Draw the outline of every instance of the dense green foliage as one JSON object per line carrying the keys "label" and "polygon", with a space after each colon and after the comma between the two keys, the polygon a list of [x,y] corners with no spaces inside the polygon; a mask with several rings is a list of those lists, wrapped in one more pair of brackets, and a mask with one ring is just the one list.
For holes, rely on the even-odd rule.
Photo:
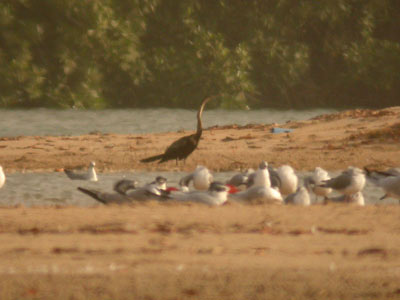
{"label": "dense green foliage", "polygon": [[206,94],[221,94],[220,107],[274,107],[289,108],[327,106],[350,106],[379,107],[400,104],[400,0],[337,0],[333,1],[289,0],[135,0],[128,1],[110,0],[97,1],[80,0],[1,0],[0,7],[0,107],[141,107],[158,106],[194,108]]}

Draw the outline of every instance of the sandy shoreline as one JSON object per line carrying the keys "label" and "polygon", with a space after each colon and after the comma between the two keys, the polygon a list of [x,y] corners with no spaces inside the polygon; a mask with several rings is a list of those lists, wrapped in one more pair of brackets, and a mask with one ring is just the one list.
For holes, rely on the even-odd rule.
{"label": "sandy shoreline", "polygon": [[[149,202],[128,206],[58,207],[0,207],[0,299],[158,299],[350,299],[400,299],[400,205],[369,205],[364,207],[331,204],[302,207],[271,205],[243,205],[231,203],[220,207],[209,207],[204,205]],[[273,165],[290,164],[297,170],[307,171],[319,166],[332,170],[343,169],[350,165],[362,167],[367,166],[383,169],[400,165],[400,107],[381,110],[356,110],[318,117],[307,121],[268,125],[229,126],[205,129],[199,148],[189,157],[185,166],[176,167],[173,161],[163,165],[139,163],[140,158],[160,153],[175,139],[187,133],[162,133],[146,135],[93,134],[80,136],[0,138],[1,161],[6,173],[25,172],[61,171],[65,167],[86,167],[89,161],[95,160],[100,173],[127,170],[193,170],[197,164],[205,165],[214,171],[231,170],[257,166],[262,159]],[[275,126],[293,129],[290,134],[271,134],[270,129]]]}
{"label": "sandy shoreline", "polygon": [[[308,120],[283,124],[256,124],[244,126],[229,126],[209,128],[204,132],[198,148],[187,160],[186,165],[177,167],[173,161],[162,164],[152,163],[148,164],[140,163],[139,160],[148,156],[162,153],[171,142],[193,132],[181,132],[159,133],[142,135],[96,134],[77,136],[27,136],[0,138],[1,164],[7,172],[26,171],[35,172],[60,170],[65,167],[75,168],[80,167],[86,168],[89,161],[94,160],[100,172],[143,170],[159,170],[168,171],[181,170],[186,171],[193,170],[198,164],[205,165],[214,171],[233,170],[257,166],[262,159],[273,165],[291,164],[297,170],[308,171],[320,166],[329,170],[343,169],[350,165],[361,167],[368,166],[382,168],[396,166],[400,166],[400,106],[381,110],[355,110],[329,115],[324,115]],[[281,127],[293,129],[292,133],[271,134],[271,127]]]}
{"label": "sandy shoreline", "polygon": [[235,204],[212,208],[201,205],[182,205],[149,203],[132,206],[101,206],[90,208],[71,207],[49,208],[0,208],[0,278],[0,299],[133,299],[171,299],[193,298],[198,299],[322,299],[398,299],[400,295],[400,206],[372,206],[364,207],[336,205],[305,207],[289,207],[270,205],[246,206]]}

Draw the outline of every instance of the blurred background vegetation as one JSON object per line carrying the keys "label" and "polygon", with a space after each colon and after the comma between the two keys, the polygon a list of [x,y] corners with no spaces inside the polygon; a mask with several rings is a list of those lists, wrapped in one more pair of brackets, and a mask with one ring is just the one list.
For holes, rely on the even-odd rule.
{"label": "blurred background vegetation", "polygon": [[196,108],[205,95],[221,93],[223,101],[217,104],[224,108],[265,107],[284,108],[335,107],[382,107],[400,104],[400,0],[337,0],[333,1],[295,0],[133,0],[129,1],[111,0],[96,1],[88,0],[1,0],[0,8],[0,107],[112,108],[123,107],[150,107],[154,106]]}

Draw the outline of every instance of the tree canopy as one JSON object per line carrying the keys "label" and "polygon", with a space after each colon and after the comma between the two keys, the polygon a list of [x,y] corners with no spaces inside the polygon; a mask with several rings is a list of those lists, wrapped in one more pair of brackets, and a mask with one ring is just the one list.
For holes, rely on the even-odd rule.
{"label": "tree canopy", "polygon": [[135,0],[129,1],[107,0],[100,1],[82,0],[2,0],[0,4],[0,107],[52,107],[61,108],[152,107],[156,106],[195,108],[206,95],[221,94],[219,105],[225,108],[263,107],[286,108],[330,107],[382,107],[400,104],[400,0],[338,0],[334,1],[260,0]]}

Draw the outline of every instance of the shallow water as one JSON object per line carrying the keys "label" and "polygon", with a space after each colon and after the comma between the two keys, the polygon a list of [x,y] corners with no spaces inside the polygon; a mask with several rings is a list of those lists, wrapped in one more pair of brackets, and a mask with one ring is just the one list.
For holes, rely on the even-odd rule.
{"label": "shallow water", "polygon": [[[157,108],[159,109],[124,109],[102,110],[60,110],[42,109],[20,110],[0,110],[0,137],[10,136],[53,135],[79,135],[94,132],[130,134],[137,134],[186,130],[196,130],[196,111],[190,110]],[[275,123],[282,124],[290,120],[294,121],[303,120],[322,114],[336,112],[336,110],[328,109],[317,109],[297,111],[293,110],[282,111],[278,110],[264,110],[243,111],[237,110],[208,110],[203,113],[203,126],[207,128],[216,125],[228,125],[233,124],[244,125],[252,123],[260,123],[264,124]]]}
{"label": "shallow water", "polygon": [[[91,206],[100,204],[93,199],[77,190],[77,186],[99,190],[106,192],[112,192],[114,182],[122,178],[133,179],[137,180],[140,185],[151,182],[159,175],[167,177],[169,186],[178,186],[179,179],[187,173],[177,172],[146,172],[116,173],[98,174],[99,182],[77,181],[70,180],[64,173],[53,172],[55,173],[14,173],[8,175],[6,183],[0,191],[0,205],[14,205],[21,204],[27,206],[39,206],[66,205]],[[387,199],[383,201],[378,200],[383,194],[383,192],[368,182],[363,191],[364,196],[367,204],[381,204],[398,203],[398,200],[392,199]],[[234,172],[213,173],[215,180],[224,182],[232,176]],[[297,174],[301,179],[311,174],[305,172]],[[333,176],[340,174],[336,172],[329,175]],[[314,200],[314,195],[311,199]]]}
{"label": "shallow water", "polygon": [[[0,110],[0,136],[39,135],[79,135],[97,131],[105,133],[135,134],[195,129],[196,124],[195,117],[196,112],[192,110],[174,109],[144,109],[102,110],[60,110],[42,109],[20,110]],[[71,181],[62,173],[19,173],[7,174],[7,183],[0,191],[0,205],[13,205],[22,204],[27,206],[44,205],[71,205],[86,206],[97,205],[96,201],[78,191],[78,186],[96,189],[111,193],[114,182],[124,177],[134,179],[143,184],[153,181],[158,174],[167,178],[170,186],[176,186],[180,178],[186,174],[179,172],[135,172],[133,173],[118,173],[98,174],[99,182]],[[305,120],[318,115],[337,112],[331,109],[315,109],[299,111],[260,110],[248,111],[213,110],[206,111],[203,115],[203,123],[205,127],[232,124],[244,125],[252,123],[276,123],[283,124],[287,121]],[[367,204],[382,203],[398,203],[397,200],[390,199],[383,201],[376,200],[384,193],[369,183],[364,190],[364,194]],[[231,177],[233,172],[213,174],[216,180],[225,181]],[[298,177],[304,177],[308,173],[301,173]]]}

